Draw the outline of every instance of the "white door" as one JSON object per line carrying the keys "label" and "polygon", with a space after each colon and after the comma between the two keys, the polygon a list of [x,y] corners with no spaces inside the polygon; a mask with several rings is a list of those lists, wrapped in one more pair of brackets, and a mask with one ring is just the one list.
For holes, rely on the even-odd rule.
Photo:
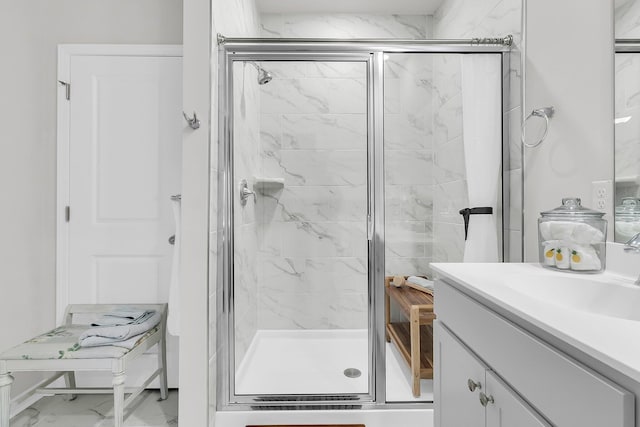
{"label": "white door", "polygon": [[[58,311],[70,303],[152,303],[168,301],[173,249],[168,240],[176,231],[170,196],[181,192],[182,88],[182,60],[180,56],[114,55],[70,55],[68,62],[68,80],[70,87],[68,106],[68,197],[67,250],[61,256],[67,260],[66,282],[59,293]],[[169,387],[178,387],[178,339],[169,335],[168,348]],[[155,369],[155,363],[142,357],[139,368],[131,368],[127,379],[145,376]],[[96,376],[92,376],[83,383],[102,382]]]}

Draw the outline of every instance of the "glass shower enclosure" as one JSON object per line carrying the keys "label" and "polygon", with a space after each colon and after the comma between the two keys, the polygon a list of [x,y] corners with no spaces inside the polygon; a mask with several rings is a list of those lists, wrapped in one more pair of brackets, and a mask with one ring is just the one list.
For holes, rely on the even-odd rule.
{"label": "glass shower enclosure", "polygon": [[[508,96],[508,44],[503,38],[480,42],[370,41],[227,39],[220,45],[219,202],[218,278],[218,391],[219,405],[241,407],[296,405],[320,405],[348,408],[391,401],[385,361],[389,357],[384,330],[384,277],[391,275],[429,275],[430,261],[462,261],[476,253],[502,260],[508,188],[501,171],[508,155],[507,132],[503,131],[504,98]],[[460,209],[483,203],[494,208],[492,218],[475,222],[474,237],[483,236],[484,246],[468,242]]]}

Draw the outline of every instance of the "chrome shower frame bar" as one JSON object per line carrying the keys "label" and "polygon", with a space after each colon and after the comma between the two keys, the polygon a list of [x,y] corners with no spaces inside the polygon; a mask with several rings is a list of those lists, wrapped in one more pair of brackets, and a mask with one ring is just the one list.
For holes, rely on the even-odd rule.
{"label": "chrome shower frame bar", "polygon": [[[384,298],[385,238],[385,211],[383,121],[384,55],[396,53],[435,54],[500,54],[502,62],[502,109],[503,141],[502,164],[503,170],[509,170],[509,131],[507,118],[509,94],[510,47],[511,37],[495,39],[443,40],[396,40],[262,39],[228,38],[218,36],[219,47],[218,56],[219,79],[218,84],[218,171],[218,218],[217,323],[217,396],[218,410],[249,410],[281,407],[302,409],[317,408],[335,409],[340,407],[347,408],[370,409],[431,407],[427,404],[386,402]],[[295,395],[236,395],[234,384],[235,371],[234,294],[234,233],[233,220],[234,216],[233,157],[233,64],[240,61],[304,61],[327,62],[364,62],[367,68],[367,159],[368,195],[367,212],[373,224],[373,235],[369,242],[369,284],[369,392],[365,394],[303,396]],[[508,228],[508,213],[509,176],[503,172],[502,203],[498,208],[501,237],[505,236]],[[501,257],[508,253],[507,238],[502,238]]]}

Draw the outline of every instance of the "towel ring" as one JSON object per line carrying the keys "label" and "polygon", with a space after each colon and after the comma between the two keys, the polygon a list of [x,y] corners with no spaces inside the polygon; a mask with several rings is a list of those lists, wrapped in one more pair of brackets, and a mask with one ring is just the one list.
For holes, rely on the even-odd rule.
{"label": "towel ring", "polygon": [[[553,106],[548,107],[544,107],[539,109],[535,109],[528,115],[524,121],[521,132],[521,141],[524,146],[530,148],[534,148],[538,146],[546,139],[549,129],[549,119],[554,116],[555,110]],[[536,143],[532,144],[528,144],[525,140],[525,129],[527,121],[534,116],[543,118],[545,121],[545,127],[544,132],[542,136]]]}

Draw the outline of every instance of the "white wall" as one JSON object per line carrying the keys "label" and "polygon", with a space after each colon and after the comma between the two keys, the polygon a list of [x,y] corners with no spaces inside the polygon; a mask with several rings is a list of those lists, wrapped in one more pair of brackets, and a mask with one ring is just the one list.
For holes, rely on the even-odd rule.
{"label": "white wall", "polygon": [[183,95],[183,109],[190,115],[196,112],[201,119],[201,126],[197,131],[185,126],[183,141],[182,241],[181,270],[180,278],[181,288],[180,300],[181,307],[180,367],[179,424],[189,426],[206,426],[208,422],[208,395],[209,379],[207,374],[209,357],[208,349],[207,304],[208,239],[209,167],[208,157],[209,149],[211,99],[210,72],[210,54],[211,50],[210,27],[210,0],[191,0],[184,2]]}
{"label": "white wall", "polygon": [[[57,45],[63,43],[155,43],[180,44],[182,40],[182,0],[64,0],[52,2],[47,0],[0,1],[0,40],[4,41],[0,72],[2,91],[0,98],[0,180],[2,199],[0,214],[3,242],[0,246],[0,311],[0,351],[12,346],[55,326],[55,256],[56,144],[56,95]],[[14,397],[33,382],[25,375],[17,375],[13,390]]]}
{"label": "white wall", "polygon": [[[556,109],[547,140],[537,148],[525,150],[524,179],[524,219],[525,261],[538,261],[537,244],[537,220],[539,213],[560,205],[562,197],[571,196],[581,197],[584,205],[591,206],[591,186],[593,181],[613,179],[613,135],[613,2],[598,0],[536,0],[527,2],[526,41],[526,105],[525,111],[551,105]],[[610,206],[607,218],[613,220]]]}

